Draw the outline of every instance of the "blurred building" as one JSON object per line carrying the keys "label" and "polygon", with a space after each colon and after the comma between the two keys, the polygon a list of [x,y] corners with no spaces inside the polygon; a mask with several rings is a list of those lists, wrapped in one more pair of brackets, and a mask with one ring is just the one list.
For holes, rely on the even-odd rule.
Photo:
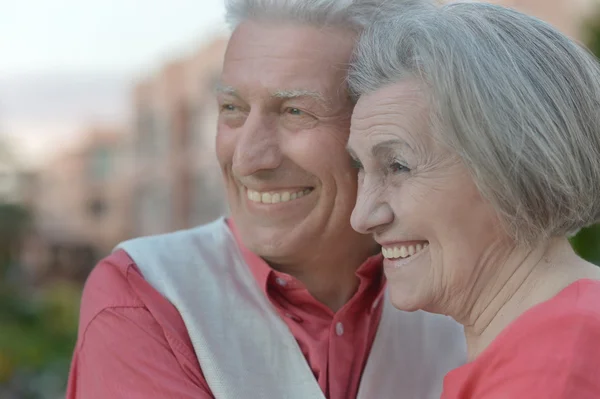
{"label": "blurred building", "polygon": [[53,277],[57,275],[78,278],[84,278],[97,259],[109,253],[118,242],[130,236],[129,208],[130,204],[129,175],[126,171],[125,163],[127,158],[123,145],[123,133],[108,129],[94,128],[85,133],[83,141],[75,150],[67,151],[56,158],[39,173],[35,199],[32,203],[34,227],[25,244],[22,262],[28,274],[37,278]]}
{"label": "blurred building", "polygon": [[220,74],[227,39],[217,38],[189,57],[167,63],[155,75],[136,83],[132,95],[132,125],[123,132],[108,128],[92,128],[82,133],[82,140],[74,149],[64,150],[40,171],[32,184],[21,184],[16,191],[16,176],[12,169],[0,162],[0,196],[19,193],[18,203],[28,202],[33,215],[34,225],[24,244],[21,262],[24,273],[35,281],[58,277],[83,280],[97,261],[110,253],[116,244],[128,238],[177,230],[213,220],[227,211],[214,145],[218,112],[212,91]]}
{"label": "blurred building", "polygon": [[214,148],[217,118],[217,109],[213,94],[213,87],[220,74],[227,40],[219,37],[188,58],[173,61],[165,65],[156,75],[138,83],[135,88],[133,101],[134,118],[131,148],[133,156],[133,234],[137,236],[155,234],[189,227],[212,220],[226,212],[226,208]]}
{"label": "blurred building", "polygon": [[18,164],[7,143],[1,142],[0,145],[0,204],[18,204],[27,207],[29,206],[35,194],[34,192],[36,175],[32,172],[24,169]]}
{"label": "blurred building", "polygon": [[490,2],[514,8],[520,11],[537,17],[553,25],[567,35],[578,40],[583,40],[585,35],[582,29],[583,24],[587,18],[593,15],[594,8],[598,6],[598,0],[485,0]]}

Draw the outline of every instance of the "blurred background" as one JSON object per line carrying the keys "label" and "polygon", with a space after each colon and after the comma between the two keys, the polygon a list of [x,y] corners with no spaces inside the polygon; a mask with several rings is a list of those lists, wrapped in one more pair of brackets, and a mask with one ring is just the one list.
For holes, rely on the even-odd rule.
{"label": "blurred background", "polygon": [[[211,93],[219,75],[228,35],[223,16],[223,0],[0,0],[0,399],[55,399],[63,397],[71,353],[76,339],[79,301],[83,284],[92,267],[119,242],[127,238],[176,230],[207,222],[227,211],[214,149],[217,109]],[[502,3],[543,18],[600,55],[600,17],[597,0],[497,0]],[[590,227],[573,238],[573,245],[582,256],[600,265],[600,227]]]}

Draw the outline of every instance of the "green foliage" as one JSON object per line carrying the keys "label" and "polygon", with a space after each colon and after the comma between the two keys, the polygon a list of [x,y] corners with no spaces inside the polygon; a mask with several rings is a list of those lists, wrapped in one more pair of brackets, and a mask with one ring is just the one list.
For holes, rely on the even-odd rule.
{"label": "green foliage", "polygon": [[[582,230],[574,237],[571,240],[572,245],[579,255],[591,262],[600,265],[600,225],[595,225]],[[600,58],[600,7],[595,14],[583,24],[585,43],[592,53]]]}
{"label": "green foliage", "polygon": [[[7,382],[17,372],[40,373],[50,365],[61,363],[68,364],[76,339],[79,302],[81,291],[79,287],[71,283],[62,282],[54,284],[38,293],[34,297],[24,294],[22,290],[11,289],[5,284],[0,287],[0,340],[0,385]],[[66,370],[62,370],[63,378]]]}
{"label": "green foliage", "polygon": [[64,390],[71,355],[76,342],[79,304],[81,289],[76,283],[59,282],[34,290],[22,285],[18,281],[8,280],[9,273],[18,269],[15,250],[29,227],[30,219],[28,212],[18,205],[0,204],[0,395],[15,395],[20,398],[37,399],[60,393]]}
{"label": "green foliage", "polygon": [[15,246],[21,239],[29,226],[30,220],[29,212],[24,208],[18,205],[0,203],[0,279],[1,281],[11,261],[11,256]]}
{"label": "green foliage", "polygon": [[580,256],[597,265],[600,265],[600,225],[594,225],[579,232],[575,237],[571,238],[571,243],[576,251]]}
{"label": "green foliage", "polygon": [[593,53],[600,58],[600,8],[595,14],[584,23],[584,33],[585,43],[592,53]]}

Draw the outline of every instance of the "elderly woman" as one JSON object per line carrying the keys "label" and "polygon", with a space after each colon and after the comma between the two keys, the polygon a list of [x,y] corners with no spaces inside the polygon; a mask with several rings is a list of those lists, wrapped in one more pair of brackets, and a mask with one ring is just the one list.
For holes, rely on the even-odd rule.
{"label": "elderly woman", "polygon": [[359,170],[359,192],[351,223],[358,232],[371,233],[381,245],[393,305],[404,311],[424,310],[449,315],[464,326],[470,362],[445,377],[443,398],[557,398],[582,399],[600,398],[600,269],[574,254],[567,237],[583,227],[600,221],[600,69],[594,57],[544,22],[509,9],[486,4],[468,3],[422,8],[382,17],[361,37],[349,75],[350,86],[358,100],[353,116],[348,148]]}

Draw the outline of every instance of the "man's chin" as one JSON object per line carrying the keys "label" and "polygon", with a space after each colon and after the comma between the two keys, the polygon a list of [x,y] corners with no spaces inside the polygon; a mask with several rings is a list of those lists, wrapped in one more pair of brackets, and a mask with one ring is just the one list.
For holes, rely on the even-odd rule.
{"label": "man's chin", "polygon": [[307,244],[301,237],[299,233],[293,229],[271,228],[260,227],[258,228],[252,228],[247,231],[242,233],[242,239],[247,248],[257,255],[271,262],[279,262],[289,258],[296,258],[304,251]]}

